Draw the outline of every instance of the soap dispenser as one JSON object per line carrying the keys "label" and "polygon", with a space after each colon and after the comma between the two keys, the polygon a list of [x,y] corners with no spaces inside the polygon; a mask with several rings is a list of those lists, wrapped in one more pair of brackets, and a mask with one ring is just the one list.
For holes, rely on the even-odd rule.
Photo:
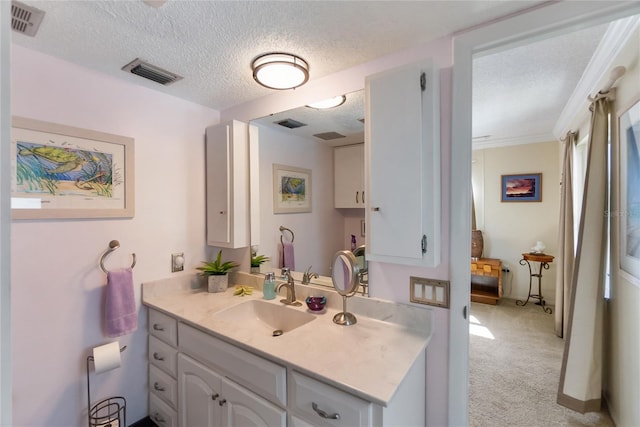
{"label": "soap dispenser", "polygon": [[275,299],[276,295],[276,281],[274,272],[270,272],[265,274],[265,278],[263,284],[263,298],[267,300]]}

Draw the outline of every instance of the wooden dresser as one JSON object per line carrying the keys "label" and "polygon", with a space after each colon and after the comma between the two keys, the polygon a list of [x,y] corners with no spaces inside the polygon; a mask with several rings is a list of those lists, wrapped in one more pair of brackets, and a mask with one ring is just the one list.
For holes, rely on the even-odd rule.
{"label": "wooden dresser", "polygon": [[501,259],[483,258],[471,261],[471,301],[489,304],[496,305],[498,300],[502,297],[503,290],[502,285],[502,268]]}

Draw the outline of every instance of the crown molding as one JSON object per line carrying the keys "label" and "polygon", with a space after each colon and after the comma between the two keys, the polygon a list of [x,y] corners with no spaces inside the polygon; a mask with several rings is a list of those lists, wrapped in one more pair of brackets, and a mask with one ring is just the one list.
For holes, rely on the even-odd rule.
{"label": "crown molding", "polygon": [[564,136],[574,124],[576,118],[587,114],[588,97],[598,91],[597,85],[608,78],[608,74],[613,66],[613,62],[622,50],[640,23],[640,16],[633,16],[612,22],[609,26],[577,85],[560,115],[553,129],[553,134],[557,140]]}
{"label": "crown molding", "polygon": [[540,134],[526,135],[514,137],[496,138],[489,138],[485,140],[472,142],[472,150],[476,150],[490,148],[495,148],[528,144],[548,142],[557,140],[552,133],[542,133]]}

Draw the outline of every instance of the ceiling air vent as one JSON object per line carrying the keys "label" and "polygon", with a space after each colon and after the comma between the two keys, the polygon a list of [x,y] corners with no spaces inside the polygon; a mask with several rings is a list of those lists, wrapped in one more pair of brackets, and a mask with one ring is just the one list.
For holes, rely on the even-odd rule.
{"label": "ceiling air vent", "polygon": [[305,124],[292,119],[286,119],[281,121],[275,122],[274,123],[278,124],[278,125],[286,127],[290,129],[294,129],[305,126],[307,125]]}
{"label": "ceiling air vent", "polygon": [[122,70],[135,74],[163,85],[169,85],[183,78],[183,77],[148,63],[138,58],[123,67]]}
{"label": "ceiling air vent", "polygon": [[41,10],[24,4],[17,1],[12,1],[11,8],[11,25],[13,30],[20,33],[33,37],[38,30],[44,16],[45,12]]}
{"label": "ceiling air vent", "polygon": [[326,132],[312,135],[315,137],[322,139],[326,141],[337,139],[346,137],[346,136],[333,131],[331,132]]}

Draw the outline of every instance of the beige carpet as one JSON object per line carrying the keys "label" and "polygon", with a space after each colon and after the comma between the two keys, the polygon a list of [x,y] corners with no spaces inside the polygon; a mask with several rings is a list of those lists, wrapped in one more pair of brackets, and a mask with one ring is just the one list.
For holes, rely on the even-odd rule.
{"label": "beige carpet", "polygon": [[615,426],[606,412],[579,414],[556,404],[556,397],[564,343],[554,332],[554,316],[543,312],[541,307],[530,302],[526,307],[516,306],[514,300],[502,299],[497,306],[471,303],[470,332],[470,361],[469,418],[471,427],[500,426]]}

